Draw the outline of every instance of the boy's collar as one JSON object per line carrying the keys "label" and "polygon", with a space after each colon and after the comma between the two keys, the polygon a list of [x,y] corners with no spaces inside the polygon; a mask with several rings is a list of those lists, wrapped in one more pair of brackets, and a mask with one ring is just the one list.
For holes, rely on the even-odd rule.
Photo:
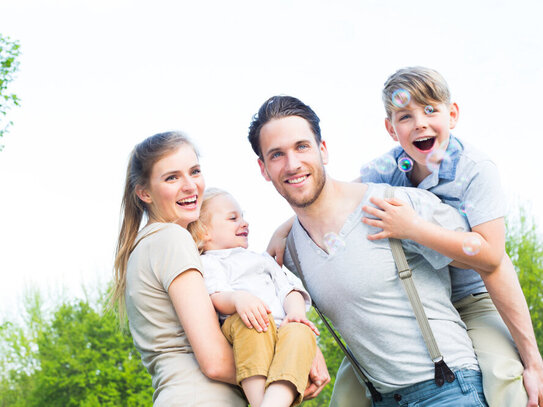
{"label": "boy's collar", "polygon": [[[462,143],[455,137],[451,133],[448,145],[446,151],[450,159],[442,161],[439,169],[439,173],[436,181],[439,179],[449,180],[450,181],[455,179],[458,162],[460,158],[463,147]],[[409,157],[403,148],[400,147],[399,152],[396,158],[397,163],[398,161],[405,157]],[[409,178],[407,173],[404,173],[405,178]],[[434,178],[433,173],[431,177]]]}

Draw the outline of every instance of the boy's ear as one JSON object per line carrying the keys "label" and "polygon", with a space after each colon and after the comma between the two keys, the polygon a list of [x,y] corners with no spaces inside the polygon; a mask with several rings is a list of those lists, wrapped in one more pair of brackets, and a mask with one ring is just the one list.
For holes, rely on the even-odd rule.
{"label": "boy's ear", "polygon": [[152,199],[149,193],[146,188],[142,187],[141,185],[137,185],[135,189],[135,192],[139,199],[145,203],[150,204],[152,203]]}
{"label": "boy's ear", "polygon": [[385,118],[385,126],[387,130],[387,131],[394,141],[398,142],[398,138],[396,134],[393,126],[389,118],[387,118],[389,117]]}
{"label": "boy's ear", "polygon": [[260,169],[262,175],[266,181],[270,181],[271,180],[269,176],[268,175],[265,165],[261,158],[258,158],[258,162]]}
{"label": "boy's ear", "polygon": [[449,107],[449,114],[450,116],[449,121],[449,125],[450,129],[454,129],[458,121],[459,117],[459,108],[457,104],[456,103],[452,103]]}

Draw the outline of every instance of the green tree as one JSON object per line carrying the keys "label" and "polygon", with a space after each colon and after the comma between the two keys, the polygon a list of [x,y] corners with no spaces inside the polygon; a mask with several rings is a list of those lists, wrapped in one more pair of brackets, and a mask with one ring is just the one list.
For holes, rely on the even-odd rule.
{"label": "green tree", "polygon": [[[11,107],[19,105],[20,100],[15,94],[8,92],[8,87],[19,67],[19,60],[20,46],[18,42],[10,40],[11,39],[0,34],[0,139],[8,131],[9,127],[12,123],[11,121],[5,122],[5,119],[8,111]],[[0,144],[0,152],[4,146]]]}
{"label": "green tree", "polygon": [[61,303],[49,320],[34,309],[30,319],[36,320],[32,329],[25,329],[8,322],[2,325],[2,350],[15,349],[10,360],[2,360],[2,368],[8,368],[8,375],[5,371],[0,390],[0,406],[148,406],[152,404],[152,390],[150,377],[143,367],[138,353],[134,347],[130,335],[119,329],[119,321],[114,314],[103,310],[98,306],[93,308],[87,301]]}
{"label": "green tree", "polygon": [[525,208],[520,208],[516,217],[509,217],[507,220],[507,233],[506,250],[515,266],[530,312],[540,353],[543,348],[543,243],[534,219],[529,217]]}

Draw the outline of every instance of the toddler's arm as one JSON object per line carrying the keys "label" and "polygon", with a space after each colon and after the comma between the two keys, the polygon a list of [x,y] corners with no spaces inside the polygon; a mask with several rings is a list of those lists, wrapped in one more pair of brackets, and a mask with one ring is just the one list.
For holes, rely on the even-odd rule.
{"label": "toddler's arm", "polygon": [[211,300],[215,309],[222,314],[229,315],[237,312],[247,327],[256,329],[259,332],[266,331],[269,324],[269,320],[268,315],[271,311],[267,305],[259,298],[245,291],[225,291],[211,294]]}
{"label": "toddler's arm", "polygon": [[306,317],[305,309],[306,305],[303,297],[299,291],[293,290],[286,297],[283,305],[286,315],[281,324],[282,326],[290,322],[295,322],[302,323],[306,325],[313,330],[316,335],[320,335],[320,333],[316,326]]}

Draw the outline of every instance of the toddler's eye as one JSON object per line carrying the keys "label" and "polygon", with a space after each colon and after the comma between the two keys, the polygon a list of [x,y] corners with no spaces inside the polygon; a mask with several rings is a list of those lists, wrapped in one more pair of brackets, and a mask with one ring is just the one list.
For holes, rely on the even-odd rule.
{"label": "toddler's eye", "polygon": [[399,121],[402,121],[407,119],[411,117],[410,116],[409,114],[403,114],[405,115],[401,115],[399,118]]}

